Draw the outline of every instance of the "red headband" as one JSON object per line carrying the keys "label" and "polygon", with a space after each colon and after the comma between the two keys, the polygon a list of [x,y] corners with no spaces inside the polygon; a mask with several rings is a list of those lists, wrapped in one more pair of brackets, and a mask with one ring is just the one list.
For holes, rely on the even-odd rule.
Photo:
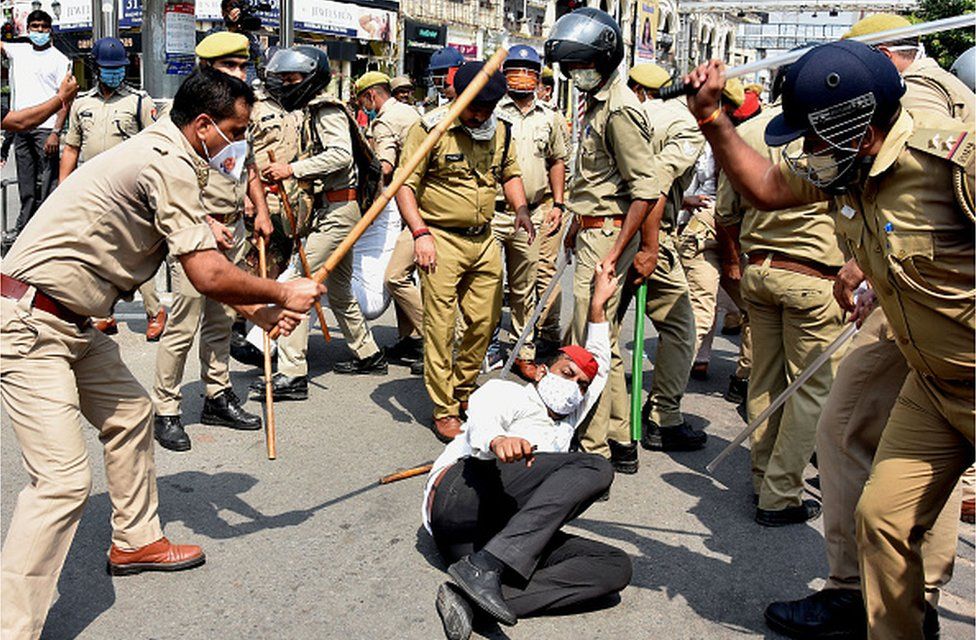
{"label": "red headband", "polygon": [[597,376],[599,369],[598,364],[594,356],[587,350],[582,347],[575,345],[568,345],[559,350],[569,357],[591,381]]}

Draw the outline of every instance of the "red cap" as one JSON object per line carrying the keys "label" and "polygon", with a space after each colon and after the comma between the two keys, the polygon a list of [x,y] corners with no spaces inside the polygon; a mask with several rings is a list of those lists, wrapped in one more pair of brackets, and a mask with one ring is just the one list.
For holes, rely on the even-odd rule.
{"label": "red cap", "polygon": [[587,350],[582,347],[575,345],[568,345],[559,350],[568,356],[581,370],[590,380],[594,379],[598,373],[599,368],[595,357]]}
{"label": "red cap", "polygon": [[733,117],[739,120],[745,120],[753,116],[761,107],[758,96],[754,93],[746,90],[743,104],[732,113]]}

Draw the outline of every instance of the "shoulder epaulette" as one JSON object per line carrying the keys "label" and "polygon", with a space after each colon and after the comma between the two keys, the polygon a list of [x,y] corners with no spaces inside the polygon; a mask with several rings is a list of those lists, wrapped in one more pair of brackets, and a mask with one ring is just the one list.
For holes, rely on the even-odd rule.
{"label": "shoulder epaulette", "polygon": [[957,166],[965,168],[973,161],[976,150],[976,136],[961,125],[958,130],[944,129],[916,129],[908,141],[907,146],[915,150],[946,160]]}
{"label": "shoulder epaulette", "polygon": [[446,117],[448,110],[446,107],[440,107],[426,114],[421,117],[421,123],[426,132],[431,130]]}

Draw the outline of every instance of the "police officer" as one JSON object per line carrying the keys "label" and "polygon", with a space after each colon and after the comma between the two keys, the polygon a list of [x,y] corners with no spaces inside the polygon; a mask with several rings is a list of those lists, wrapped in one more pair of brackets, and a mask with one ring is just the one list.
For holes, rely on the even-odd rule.
{"label": "police officer", "polygon": [[[696,347],[695,317],[689,286],[678,254],[676,239],[678,216],[685,189],[690,185],[696,161],[704,146],[704,139],[683,100],[663,101],[656,99],[657,93],[670,79],[666,71],[654,63],[645,63],[631,68],[628,84],[640,101],[652,131],[652,146],[661,178],[669,185],[668,200],[659,228],[659,257],[656,267],[647,279],[647,300],[646,311],[659,335],[652,386],[642,412],[643,428],[642,445],[645,449],[663,451],[696,450],[704,447],[707,437],[703,432],[694,430],[685,422],[679,405],[688,382]],[[637,453],[634,444],[613,446],[615,467],[619,472],[632,473],[637,471]]]}
{"label": "police officer", "polygon": [[553,105],[553,96],[555,85],[555,79],[553,71],[549,66],[544,66],[542,72],[539,85],[537,89],[537,96],[540,101],[549,105]]}
{"label": "police officer", "polygon": [[[192,445],[181,419],[181,388],[186,360],[198,333],[201,377],[205,387],[205,399],[200,422],[206,425],[253,431],[261,429],[261,418],[244,410],[231,384],[229,369],[231,331],[236,315],[232,308],[206,296],[195,287],[178,260],[170,260],[171,278],[174,293],[170,322],[162,337],[156,356],[155,376],[152,394],[155,411],[154,436],[161,446],[173,451],[188,451]],[[222,156],[207,151],[220,169],[212,170],[202,195],[202,204],[207,214],[207,220],[226,258],[236,265],[241,264],[248,249],[242,217],[245,188],[252,197],[256,210],[255,228],[267,237],[270,224],[263,187],[256,171],[246,166],[248,155],[246,145],[227,146]],[[239,34],[221,32],[205,37],[195,49],[201,65],[244,81],[247,56],[247,38]]]}
{"label": "police officer", "polygon": [[[92,48],[92,58],[98,70],[98,82],[94,88],[78,96],[69,111],[68,129],[60,162],[59,183],[77,168],[80,155],[86,161],[124,141],[156,121],[156,110],[152,98],[143,91],[129,87],[124,81],[128,58],[122,42],[115,38],[107,37],[95,42]],[[160,304],[153,279],[149,279],[139,288],[148,322],[146,338],[150,343],[158,340],[166,325],[166,311]],[[107,318],[96,321],[96,328],[108,334],[118,333],[115,318]]]}
{"label": "police officer", "polygon": [[151,440],[152,406],[144,389],[121,360],[118,344],[91,327],[88,316],[108,316],[117,300],[153,275],[168,252],[182,262],[191,281],[208,295],[241,305],[240,310],[266,329],[277,326],[285,332],[296,325],[299,313],[307,310],[322,288],[307,280],[284,285],[238,272],[215,248],[215,238],[200,207],[201,186],[208,180],[208,158],[244,136],[253,97],[246,84],[205,69],[191,74],[177,92],[170,115],[147,130],[88,161],[45,201],[37,218],[26,227],[4,261],[0,281],[0,355],[3,359],[0,395],[18,441],[30,481],[19,495],[2,550],[0,584],[2,637],[38,639],[56,590],[57,582],[91,488],[91,473],[82,416],[97,429],[104,454],[108,491],[112,506],[112,543],[108,556],[108,570],[116,575],[187,569],[204,563],[203,551],[196,545],[174,545],[164,536],[157,513],[158,501]]}
{"label": "police officer", "polygon": [[[267,86],[287,110],[304,109],[299,159],[291,163],[277,162],[265,168],[263,173],[268,180],[294,179],[313,184],[315,210],[310,219],[305,245],[310,268],[316,272],[361,218],[357,195],[357,173],[350,122],[344,104],[325,91],[332,77],[327,53],[315,47],[300,46],[277,51],[267,65]],[[352,255],[350,251],[330,274],[327,281],[329,304],[354,355],[353,359],[335,363],[333,371],[338,374],[387,374],[388,365],[385,355],[376,345],[359,305],[352,292]],[[307,318],[291,336],[278,342],[279,368],[273,380],[274,397],[286,400],[302,400],[307,398],[307,376],[308,322]]]}
{"label": "police officer", "polygon": [[390,84],[393,97],[399,102],[410,106],[414,106],[415,98],[414,94],[415,88],[413,82],[408,75],[392,77]]}
{"label": "police officer", "polygon": [[[581,139],[567,205],[576,216],[565,239],[576,255],[572,341],[583,345],[593,276],[598,267],[625,274],[639,251],[647,272],[653,271],[657,257],[658,226],[663,210],[662,192],[671,185],[659,178],[652,147],[651,132],[640,104],[616,70],[623,57],[623,42],[619,25],[605,12],[592,8],[583,8],[559,18],[545,46],[547,62],[560,64],[560,69],[586,97],[586,111],[581,122]],[[610,458],[609,439],[630,445],[627,387],[619,351],[618,292],[608,302],[612,358],[609,382],[580,438],[583,449]],[[636,236],[647,218],[653,233],[641,233],[640,248]]]}
{"label": "police officer", "polygon": [[[446,441],[460,434],[461,416],[476,385],[477,376],[493,329],[501,316],[501,254],[490,232],[496,191],[501,185],[512,208],[516,211],[515,231],[526,233],[531,244],[536,233],[531,221],[509,125],[492,114],[507,88],[503,75],[496,72],[426,157],[407,178],[397,194],[398,207],[414,238],[414,257],[421,272],[424,319],[424,382],[434,405],[434,427],[439,437]],[[427,114],[408,131],[400,159],[411,157],[434,127],[447,115],[447,105]],[[485,66],[480,61],[462,65],[454,76],[454,91],[459,95]],[[465,324],[455,355],[455,325],[458,309]]]}
{"label": "police officer", "polygon": [[[503,250],[514,336],[521,335],[540,297],[553,277],[556,256],[551,253],[558,254],[561,225],[565,206],[563,198],[568,152],[564,137],[565,121],[560,114],[537,100],[535,95],[543,63],[535,49],[527,45],[515,45],[502,65],[509,93],[499,102],[496,113],[497,117],[509,123],[532,221],[540,240],[529,244],[524,234],[516,233],[514,213],[510,211],[502,193],[496,201],[496,213],[492,220],[492,233]],[[526,380],[535,380],[535,354],[534,327],[514,362],[515,371]],[[554,267],[545,274],[540,273],[542,238],[546,238],[547,261]],[[550,307],[559,307],[559,297],[550,301]]]}
{"label": "police officer", "polygon": [[[837,207],[836,230],[870,281],[910,369],[885,426],[869,478],[855,511],[861,584],[871,638],[923,637],[924,601],[923,569],[918,544],[918,533],[931,529],[962,473],[973,462],[974,418],[973,389],[976,370],[972,347],[974,323],[971,311],[976,279],[972,230],[974,142],[966,137],[967,125],[927,111],[902,109],[899,101],[906,88],[895,67],[880,51],[855,42],[845,41],[816,47],[791,66],[784,83],[782,116],[770,121],[764,134],[769,145],[782,145],[803,137],[803,149],[784,153],[787,162],[778,167],[752,150],[720,115],[703,127],[719,163],[744,197],[765,209],[778,209],[831,197]],[[691,101],[694,114],[704,121],[713,113],[723,65],[713,60],[685,78],[695,86],[705,85]]]}
{"label": "police officer", "polygon": [[455,47],[446,46],[432,54],[429,62],[427,71],[431,84],[438,93],[439,104],[443,104],[455,98],[456,94],[453,82],[454,75],[458,69],[465,61],[463,56]]}
{"label": "police officer", "polygon": [[[365,111],[372,117],[366,131],[366,138],[381,164],[385,185],[392,179],[408,129],[419,120],[420,114],[412,107],[393,98],[390,78],[381,72],[373,71],[365,74],[356,81],[355,88],[358,101]],[[400,340],[386,352],[390,360],[411,366],[424,360],[421,334],[423,319],[422,303],[419,290],[414,282],[413,243],[409,230],[404,229],[398,238],[384,276],[385,285],[393,298]],[[391,201],[389,207],[396,208],[395,201]]]}

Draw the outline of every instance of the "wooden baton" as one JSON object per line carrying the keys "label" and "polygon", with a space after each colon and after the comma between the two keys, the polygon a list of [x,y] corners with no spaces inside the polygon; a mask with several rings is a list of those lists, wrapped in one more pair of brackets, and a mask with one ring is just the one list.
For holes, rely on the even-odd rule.
{"label": "wooden baton", "polygon": [[[336,249],[330,254],[325,263],[312,278],[319,284],[323,283],[328,275],[352,248],[355,243],[386,206],[406,180],[429,153],[460,114],[474,99],[495,72],[499,70],[508,53],[507,48],[501,47],[486,63],[469,85],[455,100],[445,116],[428,134],[415,153],[398,168],[393,179]],[[270,336],[276,339],[278,330],[274,327]]]}
{"label": "wooden baton", "polygon": [[[290,201],[284,187],[283,181],[277,180],[275,185],[284,210],[292,230],[292,239],[297,247],[300,260],[305,276],[311,279],[312,275],[304,248],[298,235],[297,220],[293,212]],[[331,338],[327,325],[322,306],[320,301],[316,299],[314,306],[325,341],[329,342]],[[271,163],[276,163],[275,155],[273,150],[268,150],[268,157]]]}
{"label": "wooden baton", "polygon": [[[266,419],[265,424],[267,455],[269,460],[276,460],[276,439],[273,398],[271,339],[269,331],[264,331],[264,362]],[[264,237],[258,234],[259,271],[262,278],[267,278],[267,265],[265,243]]]}
{"label": "wooden baton", "polygon": [[381,477],[378,482],[381,485],[389,484],[401,480],[428,473],[432,468],[433,464],[430,463],[418,466]]}

